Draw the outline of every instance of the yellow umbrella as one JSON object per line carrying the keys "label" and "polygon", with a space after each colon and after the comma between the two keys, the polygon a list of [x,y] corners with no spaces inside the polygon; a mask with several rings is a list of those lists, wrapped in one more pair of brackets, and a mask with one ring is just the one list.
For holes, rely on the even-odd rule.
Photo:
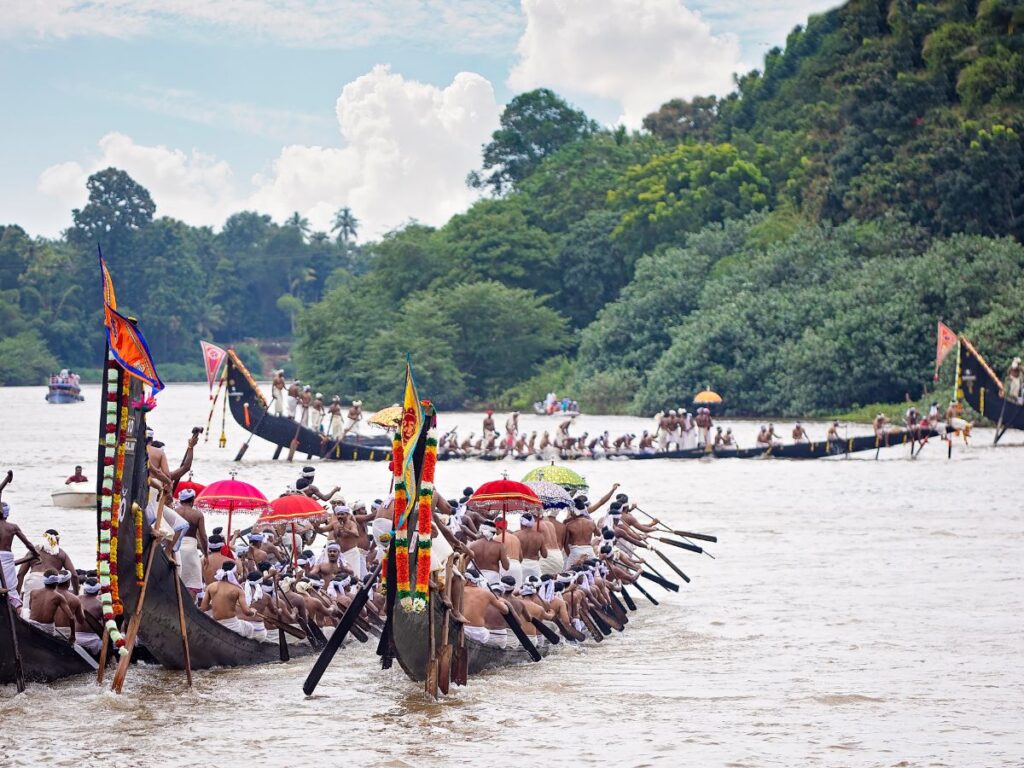
{"label": "yellow umbrella", "polygon": [[368,423],[387,429],[395,429],[401,421],[403,410],[402,406],[398,405],[395,405],[379,410],[368,419]]}
{"label": "yellow umbrella", "polygon": [[718,394],[708,388],[694,396],[693,403],[696,404],[705,405],[722,403],[722,397]]}

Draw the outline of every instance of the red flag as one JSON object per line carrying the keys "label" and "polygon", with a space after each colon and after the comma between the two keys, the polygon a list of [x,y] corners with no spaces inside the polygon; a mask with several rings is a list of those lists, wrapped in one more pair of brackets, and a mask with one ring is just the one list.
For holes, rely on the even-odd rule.
{"label": "red flag", "polygon": [[154,363],[144,337],[134,322],[117,312],[114,288],[109,272],[101,254],[99,258],[104,304],[105,323],[109,347],[115,359],[127,373],[151,385],[154,395],[165,387],[156,371]]}
{"label": "red flag", "polygon": [[208,382],[211,393],[213,388],[213,384],[217,377],[218,372],[226,357],[226,351],[216,345],[200,340]]}
{"label": "red flag", "polygon": [[934,379],[938,381],[938,372],[942,363],[951,350],[957,345],[957,337],[956,333],[942,322],[939,321],[937,327],[937,342],[936,353],[935,374]]}

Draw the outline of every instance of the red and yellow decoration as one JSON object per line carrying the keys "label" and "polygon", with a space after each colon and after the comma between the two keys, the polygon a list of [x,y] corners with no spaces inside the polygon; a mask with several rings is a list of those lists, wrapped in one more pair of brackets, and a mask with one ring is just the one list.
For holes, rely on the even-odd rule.
{"label": "red and yellow decoration", "polygon": [[432,428],[428,431],[418,493],[417,544],[417,569],[415,594],[412,599],[412,611],[419,612],[425,610],[429,601],[429,579],[431,568],[431,547],[433,496],[434,488],[433,483],[437,460],[437,428]]}
{"label": "red and yellow decoration", "polygon": [[408,496],[404,470],[405,463],[402,438],[400,433],[396,432],[393,442],[392,466],[394,474],[395,496],[392,525],[394,530],[395,544],[397,598],[402,606],[408,609],[412,607],[410,577],[408,521]]}

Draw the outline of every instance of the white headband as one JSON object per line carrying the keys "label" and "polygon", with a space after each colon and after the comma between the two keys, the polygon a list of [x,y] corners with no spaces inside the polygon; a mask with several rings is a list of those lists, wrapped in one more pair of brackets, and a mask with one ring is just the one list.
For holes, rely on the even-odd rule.
{"label": "white headband", "polygon": [[0,505],[0,515],[3,519],[7,519],[10,513],[10,507],[8,503],[2,502]]}
{"label": "white headband", "polygon": [[179,495],[179,501],[184,502],[188,502],[194,499],[196,495],[196,491],[190,488],[186,488],[181,491]]}

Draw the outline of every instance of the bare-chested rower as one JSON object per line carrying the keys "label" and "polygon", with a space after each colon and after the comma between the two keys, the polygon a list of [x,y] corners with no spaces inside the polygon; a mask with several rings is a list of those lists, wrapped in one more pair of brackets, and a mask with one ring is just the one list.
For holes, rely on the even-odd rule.
{"label": "bare-chested rower", "polygon": [[591,518],[589,509],[585,506],[578,503],[576,508],[565,524],[561,544],[561,550],[566,554],[565,569],[571,568],[577,563],[595,556],[595,552],[592,543],[594,536],[599,533],[598,527]]}
{"label": "bare-chested rower", "polygon": [[[506,601],[497,597],[486,585],[483,586],[467,581],[463,596],[463,613],[466,619],[465,636],[480,643],[489,644],[500,644],[504,648],[507,625],[503,618],[511,609]],[[492,639],[492,628],[495,633]]]}
{"label": "bare-chested rower", "polygon": [[253,627],[250,622],[241,620],[239,616],[256,617],[256,611],[246,605],[244,592],[237,581],[234,561],[227,561],[215,575],[215,580],[206,589],[200,608],[204,611],[210,611],[214,619],[226,627],[245,637],[252,637]]}
{"label": "bare-chested rower", "polygon": [[57,634],[55,627],[55,621],[59,619],[72,627],[69,639],[74,643],[75,637],[73,625],[74,619],[74,614],[64,594],[57,589],[60,578],[57,569],[49,568],[42,574],[43,582],[42,588],[33,591],[31,595],[31,609],[27,618],[32,623],[50,634]]}
{"label": "bare-chested rower", "polygon": [[537,527],[538,519],[532,514],[527,512],[522,514],[520,522],[520,530],[515,532],[513,536],[518,540],[520,547],[522,575],[524,580],[534,575],[538,580],[542,574],[540,561],[548,556],[548,549],[546,536]]}
{"label": "bare-chested rower", "polygon": [[31,610],[31,593],[43,586],[44,572],[49,569],[53,569],[56,573],[67,569],[71,574],[73,590],[78,591],[78,577],[74,566],[69,556],[59,545],[59,533],[54,529],[48,529],[43,536],[43,542],[34,548],[37,558],[23,562],[18,572],[17,583],[17,589],[22,595],[25,609]]}
{"label": "bare-chested rower", "polygon": [[500,570],[508,571],[509,563],[506,547],[501,541],[496,539],[497,528],[493,521],[485,520],[479,526],[481,538],[473,542],[469,546],[475,565],[490,585],[500,581]]}
{"label": "bare-chested rower", "polygon": [[[37,550],[20,528],[15,524],[8,521],[10,513],[10,507],[8,503],[0,501],[0,568],[3,572],[4,582],[8,591],[7,597],[16,609],[21,607],[22,601],[19,595],[21,582],[16,573],[16,562],[11,548],[15,539],[21,541],[28,551],[27,557],[31,560],[39,557]],[[5,486],[13,479],[13,472],[8,471],[5,478],[0,484],[0,495]]]}
{"label": "bare-chested rower", "polygon": [[86,621],[79,597],[70,591],[71,575],[68,571],[63,571],[58,574],[59,578],[57,591],[64,596],[73,618],[69,623],[64,615],[56,615],[54,623],[59,632],[69,637],[71,633],[72,623],[76,633],[84,626]]}
{"label": "bare-chested rower", "polygon": [[97,579],[89,577],[82,584],[82,593],[79,597],[82,613],[83,623],[76,623],[76,642],[95,656],[101,651],[103,628],[102,607],[100,599],[100,585]]}

